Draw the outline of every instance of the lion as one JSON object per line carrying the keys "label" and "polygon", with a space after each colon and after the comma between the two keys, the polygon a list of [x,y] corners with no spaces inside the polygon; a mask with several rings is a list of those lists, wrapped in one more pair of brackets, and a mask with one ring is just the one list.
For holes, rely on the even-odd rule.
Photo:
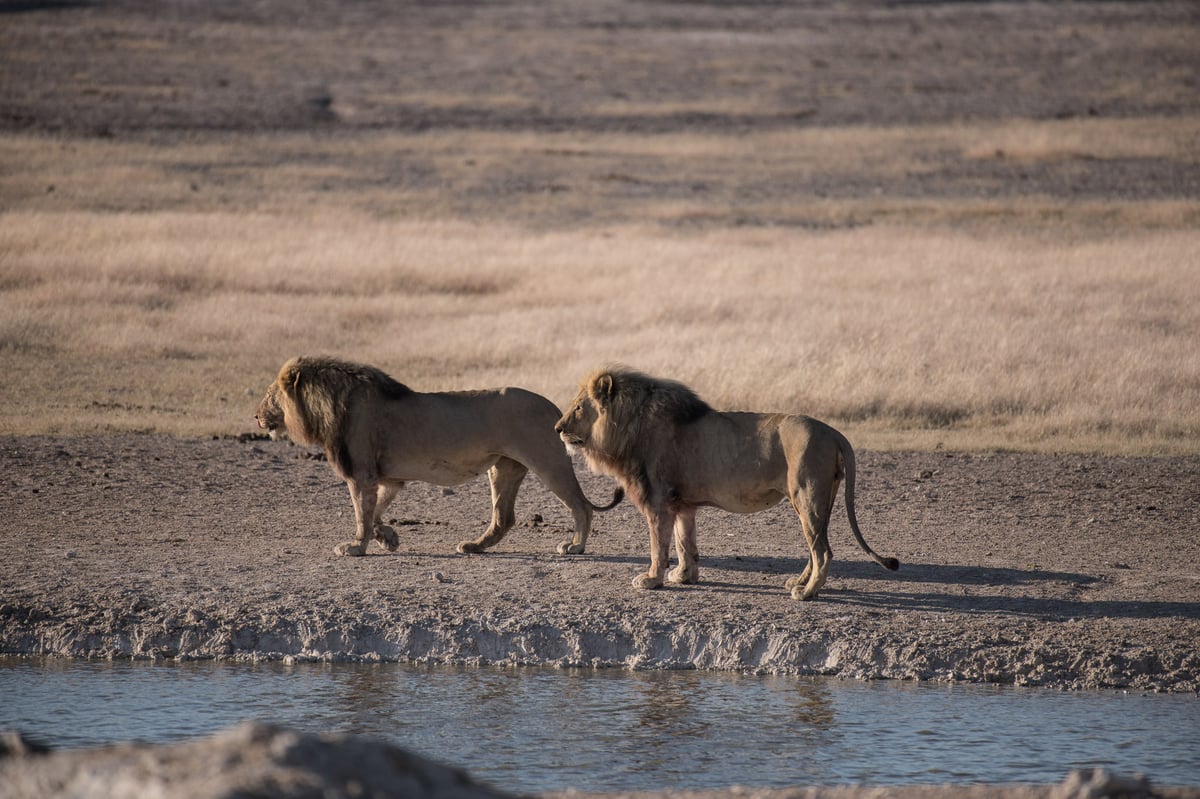
{"label": "lion", "polygon": [[855,515],[855,455],[849,442],[841,433],[821,421],[801,415],[716,411],[682,383],[656,378],[622,367],[597,370],[584,378],[576,398],[554,427],[568,447],[582,452],[593,472],[614,476],[647,519],[651,542],[649,570],[633,579],[634,588],[649,589],[663,587],[673,529],[679,565],[665,577],[673,583],[690,584],[699,580],[695,515],[698,508],[710,506],[738,513],[758,513],[788,498],[799,517],[811,556],[802,574],[787,581],[793,599],[813,600],[825,583],[832,555],[826,532],[841,479],[846,479],[845,501],[850,526],[860,547],[885,569],[897,570],[898,560],[877,555],[862,538]]}
{"label": "lion", "polygon": [[392,552],[400,545],[394,529],[380,522],[382,514],[406,482],[419,481],[445,486],[462,484],[486,472],[491,485],[492,523],[480,537],[457,544],[459,553],[479,553],[499,543],[515,523],[515,502],[520,484],[530,469],[570,509],[574,520],[573,538],[557,546],[560,554],[584,554],[594,512],[615,508],[624,496],[619,487],[609,505],[593,505],[582,492],[569,455],[553,428],[560,410],[545,397],[520,388],[425,394],[407,387],[375,367],[322,357],[298,357],[285,362],[257,408],[256,421],[274,439],[285,434],[298,443],[322,446],[335,473],[347,482],[355,512],[356,538],[336,545],[335,555],[363,556],[371,538]]}

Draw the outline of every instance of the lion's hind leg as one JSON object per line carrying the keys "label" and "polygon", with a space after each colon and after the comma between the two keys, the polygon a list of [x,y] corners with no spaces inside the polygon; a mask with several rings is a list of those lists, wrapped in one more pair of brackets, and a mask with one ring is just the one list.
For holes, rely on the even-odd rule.
{"label": "lion's hind leg", "polygon": [[559,442],[555,442],[556,450],[551,458],[543,458],[533,463],[533,470],[546,486],[571,511],[573,522],[573,534],[571,538],[559,544],[555,550],[561,555],[577,555],[585,553],[594,513],[593,507],[584,494],[575,475],[571,461]]}
{"label": "lion's hind leg", "polygon": [[510,458],[500,458],[488,471],[492,500],[493,513],[491,523],[483,535],[472,541],[464,541],[458,544],[457,551],[466,554],[482,552],[498,543],[515,524],[515,504],[518,491],[522,482],[528,471],[524,465]]}
{"label": "lion's hind leg", "polygon": [[828,540],[828,529],[834,497],[838,488],[839,482],[836,478],[831,481],[810,481],[790,480],[789,491],[791,504],[799,516],[809,551],[809,561],[801,575],[786,582],[793,598],[802,601],[814,599],[826,581],[829,567],[832,560],[832,550]]}
{"label": "lion's hind leg", "polygon": [[798,586],[802,586],[808,582],[812,568],[812,558],[810,557],[807,562],[803,571],[799,576],[789,578],[785,583],[785,588],[790,591]]}
{"label": "lion's hind leg", "polygon": [[592,507],[583,494],[581,489],[577,488],[571,502],[563,502],[568,505],[573,517],[574,531],[571,539],[561,542],[556,549],[557,553],[561,555],[577,555],[585,553],[593,516]]}

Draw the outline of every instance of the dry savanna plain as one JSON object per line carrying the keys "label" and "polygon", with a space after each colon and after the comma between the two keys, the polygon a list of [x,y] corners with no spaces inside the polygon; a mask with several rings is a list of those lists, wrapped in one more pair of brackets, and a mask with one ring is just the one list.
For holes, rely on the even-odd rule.
{"label": "dry savanna plain", "polygon": [[[364,659],[721,669],[1189,692],[1200,690],[1200,54],[1200,10],[1194,2],[466,2],[210,2],[0,0],[0,581],[0,653],[59,656]],[[858,514],[872,547],[903,562],[892,576],[854,549],[842,511],[834,518],[832,577],[818,602],[794,603],[781,585],[807,558],[790,509],[746,517],[700,512],[701,583],[639,594],[628,583],[648,557],[644,524],[629,504],[599,518],[588,556],[554,556],[570,517],[532,477],[517,508],[521,524],[491,555],[454,556],[454,543],[483,528],[487,483],[405,491],[393,509],[401,550],[346,560],[330,550],[350,532],[349,497],[317,452],[255,437],[254,406],[283,361],[303,353],[373,362],[418,391],[521,385],[564,405],[587,370],[615,362],[687,382],[717,408],[807,412],[842,429],[859,451]],[[596,502],[612,489],[577,461],[577,473]]]}

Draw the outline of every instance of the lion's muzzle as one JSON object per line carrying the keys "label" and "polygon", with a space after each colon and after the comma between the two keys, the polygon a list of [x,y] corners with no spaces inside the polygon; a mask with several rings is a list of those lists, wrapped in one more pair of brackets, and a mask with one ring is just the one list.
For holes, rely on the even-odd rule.
{"label": "lion's muzzle", "polygon": [[574,434],[565,429],[561,422],[555,426],[555,430],[559,435],[560,439],[569,447],[581,447],[584,443],[584,438],[578,434]]}
{"label": "lion's muzzle", "polygon": [[261,417],[257,416],[255,418],[259,428],[266,431],[271,440],[278,440],[278,425],[272,422],[266,420]]}

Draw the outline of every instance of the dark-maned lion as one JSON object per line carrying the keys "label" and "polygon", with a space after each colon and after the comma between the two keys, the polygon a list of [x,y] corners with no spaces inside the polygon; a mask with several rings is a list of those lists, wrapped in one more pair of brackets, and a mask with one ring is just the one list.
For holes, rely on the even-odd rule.
{"label": "dark-maned lion", "polygon": [[515,523],[514,504],[522,480],[530,469],[574,514],[574,537],[557,548],[563,555],[584,553],[594,510],[608,510],[620,501],[624,493],[619,489],[609,505],[601,507],[588,502],[579,485],[569,456],[553,428],[559,409],[544,397],[520,388],[448,393],[418,393],[373,367],[326,358],[299,357],[285,363],[257,409],[256,420],[274,439],[283,432],[299,443],[321,445],[335,472],[347,482],[354,506],[357,526],[355,539],[334,547],[338,555],[363,555],[371,538],[393,551],[399,546],[395,530],[381,523],[381,515],[405,482],[420,481],[445,486],[459,485],[487,471],[492,495],[492,523],[479,538],[458,544],[460,553],[480,552],[498,543]]}
{"label": "dark-maned lion", "polygon": [[855,460],[851,445],[841,433],[826,424],[806,416],[715,411],[686,386],[621,368],[596,371],[583,380],[579,393],[555,427],[566,444],[583,452],[592,471],[614,476],[645,515],[651,539],[650,570],[634,579],[637,589],[663,586],[673,529],[679,565],[666,576],[672,582],[695,583],[699,577],[695,516],[698,507],[711,506],[738,513],[761,512],[787,497],[799,515],[811,555],[803,574],[786,582],[796,600],[814,599],[825,582],[832,555],[826,532],[840,482],[845,477],[847,517],[856,539],[865,552],[888,570],[897,570],[899,561],[877,555],[865,542],[857,525],[854,502]]}

